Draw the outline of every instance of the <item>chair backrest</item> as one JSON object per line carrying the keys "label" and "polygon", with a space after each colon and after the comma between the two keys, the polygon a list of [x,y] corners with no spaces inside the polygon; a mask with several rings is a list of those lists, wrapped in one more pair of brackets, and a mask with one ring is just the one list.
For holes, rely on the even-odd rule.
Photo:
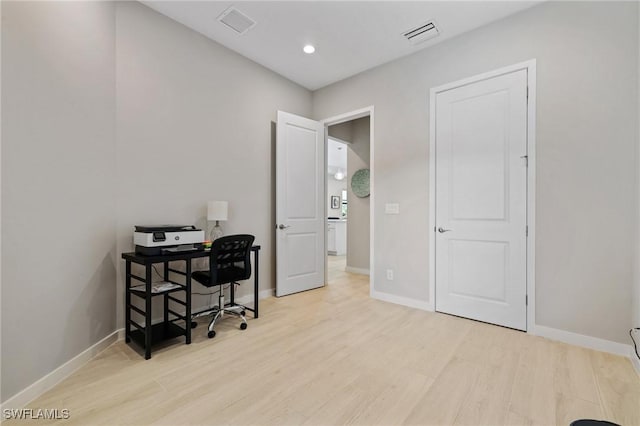
{"label": "chair backrest", "polygon": [[250,251],[255,238],[253,235],[241,234],[225,236],[214,240],[212,244],[210,258],[210,278],[212,284],[224,284],[249,279],[251,274]]}

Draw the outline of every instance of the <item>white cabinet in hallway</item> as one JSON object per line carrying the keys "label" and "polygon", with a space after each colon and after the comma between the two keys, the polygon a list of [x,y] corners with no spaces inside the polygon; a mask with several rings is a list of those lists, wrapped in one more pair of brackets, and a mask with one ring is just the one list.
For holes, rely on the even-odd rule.
{"label": "white cabinet in hallway", "polygon": [[341,219],[339,220],[328,220],[328,232],[327,249],[329,255],[346,255],[346,229],[347,223],[346,219]]}

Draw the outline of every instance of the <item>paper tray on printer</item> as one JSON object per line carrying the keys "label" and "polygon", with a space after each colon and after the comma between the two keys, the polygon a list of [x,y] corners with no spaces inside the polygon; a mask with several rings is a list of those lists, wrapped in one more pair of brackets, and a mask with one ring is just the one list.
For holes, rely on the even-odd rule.
{"label": "paper tray on printer", "polygon": [[146,233],[157,232],[175,232],[196,230],[196,227],[193,225],[159,225],[147,226],[135,225],[135,232],[142,232]]}

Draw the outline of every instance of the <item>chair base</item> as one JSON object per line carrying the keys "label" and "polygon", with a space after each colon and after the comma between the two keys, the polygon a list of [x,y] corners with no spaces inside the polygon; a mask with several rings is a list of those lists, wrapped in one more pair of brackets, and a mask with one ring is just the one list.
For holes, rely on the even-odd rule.
{"label": "chair base", "polygon": [[[217,311],[210,322],[208,326],[208,334],[210,338],[214,337],[215,335],[214,327],[217,321],[223,318],[225,313],[231,314],[241,318],[242,322],[239,328],[243,330],[247,328],[247,322],[244,314],[245,310],[244,306],[238,305],[233,306],[225,307]],[[211,336],[211,332],[214,334]]]}
{"label": "chair base", "polygon": [[[213,315],[213,317],[209,323],[207,336],[212,339],[216,334],[214,328],[215,324],[220,320],[224,318],[225,313],[239,317],[243,321],[240,325],[240,330],[245,330],[248,326],[245,314],[245,307],[241,305],[237,305],[225,306],[224,305],[224,299],[220,296],[220,304],[211,309],[200,312],[192,316],[192,320],[199,317]],[[220,306],[224,306],[222,309],[220,309]]]}

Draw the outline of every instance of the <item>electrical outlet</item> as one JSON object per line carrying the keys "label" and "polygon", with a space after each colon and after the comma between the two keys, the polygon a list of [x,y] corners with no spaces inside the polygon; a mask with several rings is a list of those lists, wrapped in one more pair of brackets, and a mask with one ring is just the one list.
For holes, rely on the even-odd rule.
{"label": "electrical outlet", "polygon": [[392,281],[394,280],[394,271],[392,269],[388,269],[387,268],[386,273],[387,280]]}

